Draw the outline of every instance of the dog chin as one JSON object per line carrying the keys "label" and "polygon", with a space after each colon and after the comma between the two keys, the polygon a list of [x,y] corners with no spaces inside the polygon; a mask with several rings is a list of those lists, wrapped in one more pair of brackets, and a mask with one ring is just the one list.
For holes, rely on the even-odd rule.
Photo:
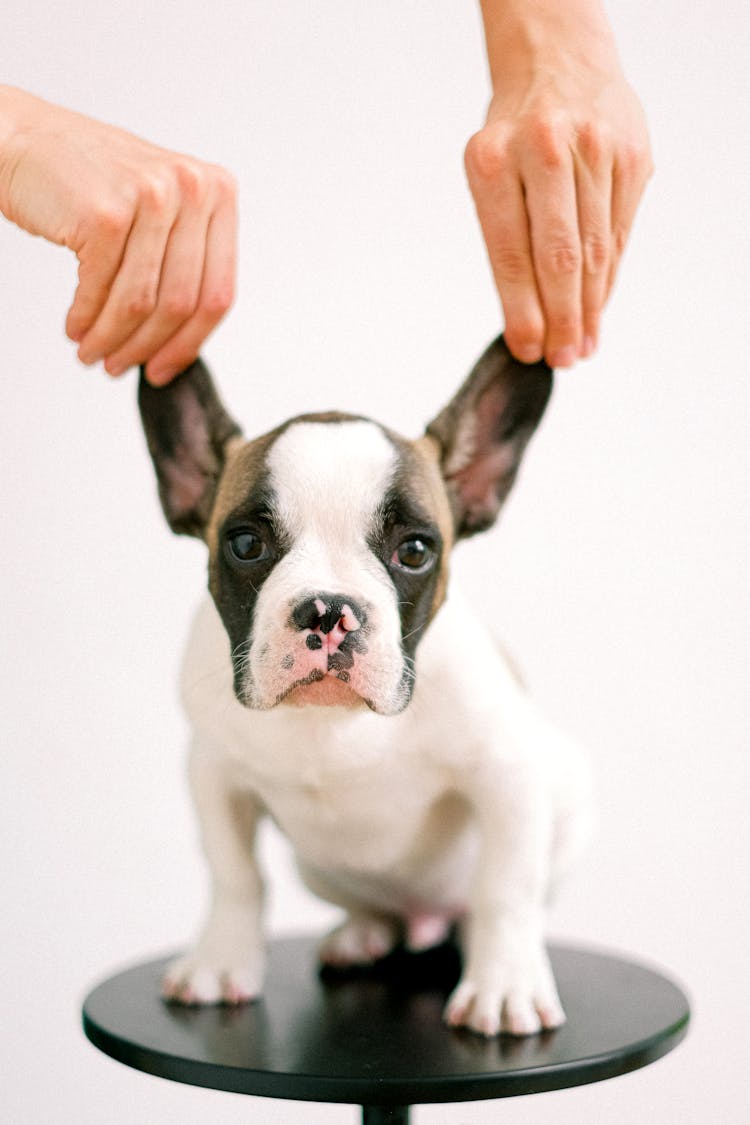
{"label": "dog chin", "polygon": [[369,706],[368,702],[354,690],[351,686],[334,675],[327,674],[322,677],[307,681],[301,681],[287,689],[276,702],[295,707],[317,706],[330,707],[341,707],[353,709]]}

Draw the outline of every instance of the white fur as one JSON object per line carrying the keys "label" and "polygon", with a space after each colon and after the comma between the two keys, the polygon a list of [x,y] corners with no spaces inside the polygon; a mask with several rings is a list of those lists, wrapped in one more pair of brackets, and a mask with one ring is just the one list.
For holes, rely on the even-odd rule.
{"label": "white fur", "polygon": [[[278,706],[266,711],[248,710],[235,699],[226,633],[211,602],[201,608],[189,642],[182,679],[184,700],[193,728],[191,779],[213,881],[210,913],[194,950],[170,968],[164,985],[167,995],[188,1002],[239,1001],[259,994],[263,976],[262,883],[252,849],[257,818],[268,812],[293,844],[303,878],[315,892],[348,909],[351,918],[323,944],[321,955],[334,964],[368,961],[385,954],[397,939],[399,919],[416,945],[440,938],[451,920],[462,921],[465,952],[463,977],[446,1007],[446,1021],[492,1036],[502,1028],[519,1035],[558,1025],[564,1018],[543,943],[543,909],[550,885],[580,847],[589,827],[588,774],[578,750],[535,711],[488,634],[453,588],[417,649],[416,684],[410,705],[399,714],[383,715],[364,708]],[[316,542],[329,542],[331,567],[344,566],[363,583],[388,623],[394,593],[369,575],[370,566],[350,534],[356,522],[322,526]],[[382,471],[365,500],[361,477],[357,503],[360,516],[388,474]],[[268,589],[268,607],[295,584],[291,581]],[[311,489],[328,487],[324,470]],[[294,496],[287,496],[288,519],[294,518]],[[340,534],[347,552],[334,550]]]}
{"label": "white fur", "polygon": [[301,634],[288,626],[289,611],[302,595],[326,591],[346,594],[369,608],[368,657],[355,663],[351,684],[382,714],[400,710],[404,703],[402,683],[404,660],[400,644],[400,621],[395,591],[382,565],[373,555],[365,539],[374,514],[384,497],[396,467],[396,451],[378,426],[365,420],[324,425],[317,423],[295,423],[276,440],[266,461],[277,514],[292,543],[290,551],[281,558],[259,594],[252,625],[252,641],[246,662],[245,697],[252,707],[271,708],[297,678],[297,669],[288,670],[284,660],[295,659],[297,668],[306,659],[312,661]]}

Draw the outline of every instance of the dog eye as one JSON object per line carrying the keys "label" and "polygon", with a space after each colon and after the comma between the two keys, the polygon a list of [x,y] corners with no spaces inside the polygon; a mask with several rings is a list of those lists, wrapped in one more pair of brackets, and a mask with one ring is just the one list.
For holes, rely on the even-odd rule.
{"label": "dog eye", "polygon": [[430,544],[419,538],[413,538],[404,541],[397,548],[392,558],[392,563],[408,570],[418,570],[424,568],[433,559],[434,551]]}
{"label": "dog eye", "polygon": [[227,546],[230,554],[233,559],[240,562],[258,562],[265,558],[268,552],[266,545],[261,536],[247,529],[241,529],[230,534],[227,539]]}

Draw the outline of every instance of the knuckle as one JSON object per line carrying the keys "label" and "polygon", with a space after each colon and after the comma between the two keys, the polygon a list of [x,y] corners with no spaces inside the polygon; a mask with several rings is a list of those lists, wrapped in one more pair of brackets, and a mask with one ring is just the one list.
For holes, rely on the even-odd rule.
{"label": "knuckle", "polygon": [[584,237],[583,252],[584,268],[588,274],[600,274],[608,268],[610,252],[610,242],[599,232]]}
{"label": "knuckle", "polygon": [[207,176],[205,170],[198,162],[187,159],[182,159],[177,161],[174,167],[174,175],[180,198],[190,203],[201,204],[207,193]]}
{"label": "knuckle", "polygon": [[126,294],[122,302],[122,310],[127,318],[141,320],[152,314],[156,308],[157,298],[153,287],[149,285],[144,285]]}
{"label": "knuckle", "polygon": [[647,180],[653,172],[653,166],[649,147],[634,141],[630,141],[623,144],[618,153],[617,160],[620,171],[629,179],[634,181]]}
{"label": "knuckle", "polygon": [[138,197],[140,205],[146,210],[160,216],[166,213],[170,209],[172,198],[172,190],[167,178],[163,174],[153,173],[142,176],[138,186]]}
{"label": "knuckle", "polygon": [[236,202],[238,195],[238,184],[234,175],[222,166],[214,165],[212,169],[215,190],[218,201],[223,202]]}
{"label": "knuckle", "polygon": [[547,320],[550,334],[560,340],[571,340],[577,337],[579,326],[579,315],[571,308],[562,308],[551,311],[548,315]]}
{"label": "knuckle", "polygon": [[608,146],[604,127],[597,122],[587,121],[578,126],[577,133],[577,146],[580,154],[589,166],[595,167],[601,164],[605,155]]}
{"label": "knuckle", "polygon": [[467,175],[478,182],[492,182],[496,180],[505,168],[507,161],[507,149],[505,143],[498,133],[484,128],[470,138],[465,148],[464,161]]}
{"label": "knuckle", "polygon": [[557,241],[551,241],[545,245],[540,254],[540,265],[543,272],[555,277],[571,277],[581,270],[582,257],[580,248],[571,238]]}
{"label": "knuckle", "polygon": [[132,223],[132,210],[121,201],[101,202],[95,210],[92,217],[92,226],[105,237],[119,237],[126,234]]}
{"label": "knuckle", "polygon": [[622,224],[616,224],[613,230],[612,241],[615,258],[619,259],[623,253],[627,242],[628,234],[628,230],[626,226]]}
{"label": "knuckle", "polygon": [[565,164],[567,156],[567,144],[562,130],[552,115],[543,115],[531,118],[528,123],[528,132],[530,141],[542,164],[547,170],[554,171],[558,170]]}
{"label": "knuckle", "polygon": [[224,315],[231,307],[234,301],[235,293],[234,281],[227,281],[208,288],[202,297],[200,304],[202,310],[210,319],[215,319]]}
{"label": "knuckle", "polygon": [[158,305],[159,309],[169,321],[176,321],[181,322],[187,319],[194,313],[197,306],[197,298],[193,291],[186,290],[178,290],[164,295],[164,297],[159,299]]}
{"label": "knuckle", "polygon": [[494,247],[491,256],[494,271],[499,280],[510,283],[518,283],[528,280],[532,274],[531,262],[528,255],[522,248],[509,245]]}

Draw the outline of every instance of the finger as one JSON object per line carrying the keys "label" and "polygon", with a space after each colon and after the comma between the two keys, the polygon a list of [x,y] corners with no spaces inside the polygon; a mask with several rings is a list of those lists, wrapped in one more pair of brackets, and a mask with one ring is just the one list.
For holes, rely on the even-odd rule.
{"label": "finger", "polygon": [[205,339],[230,308],[235,297],[237,256],[237,209],[234,187],[224,194],[209,223],[201,288],[196,311],[151,359],[146,366],[146,377],[155,385],[162,385],[188,366],[196,357]]}
{"label": "finger", "polygon": [[580,355],[582,327],[581,301],[582,259],[572,152],[549,128],[537,138],[538,143],[527,150],[524,180],[531,233],[532,253],[546,325],[544,353],[550,366],[562,367],[572,365]]}
{"label": "finger", "polygon": [[121,209],[104,211],[92,222],[92,231],[79,250],[78,285],[66,321],[66,333],[70,339],[79,342],[93,325],[106,303],[113,281],[121,267],[124,251],[132,226],[132,214]]}
{"label": "finger", "polygon": [[650,158],[642,159],[636,152],[615,157],[612,180],[611,221],[611,254],[607,285],[607,299],[613,288],[618,268],[630,234],[638,207],[651,171]]}
{"label": "finger", "polygon": [[160,349],[194,313],[198,306],[203,277],[210,216],[209,205],[198,208],[184,207],[170,233],[165,252],[155,310],[120,347],[106,358],[105,367],[111,375],[118,375],[134,364],[144,363],[157,353]]}
{"label": "finger", "polygon": [[511,351],[522,362],[535,362],[542,358],[545,332],[544,317],[537,288],[531,250],[530,235],[522,185],[515,162],[509,152],[504,150],[501,138],[485,131],[471,138],[466,150],[466,168],[496,287],[502,304],[505,322],[505,339]]}
{"label": "finger", "polygon": [[156,305],[164,255],[176,210],[168,195],[154,191],[153,196],[144,201],[137,214],[128,238],[120,267],[110,289],[106,302],[93,325],[82,339],[79,349],[79,357],[83,363],[92,363],[117,350],[152,313]]}
{"label": "finger", "polygon": [[581,353],[584,357],[592,354],[597,347],[601,314],[606,301],[609,278],[612,246],[611,217],[612,182],[612,159],[605,142],[591,127],[579,134],[575,157],[575,172],[578,220],[582,257],[582,277],[581,300],[583,341]]}

